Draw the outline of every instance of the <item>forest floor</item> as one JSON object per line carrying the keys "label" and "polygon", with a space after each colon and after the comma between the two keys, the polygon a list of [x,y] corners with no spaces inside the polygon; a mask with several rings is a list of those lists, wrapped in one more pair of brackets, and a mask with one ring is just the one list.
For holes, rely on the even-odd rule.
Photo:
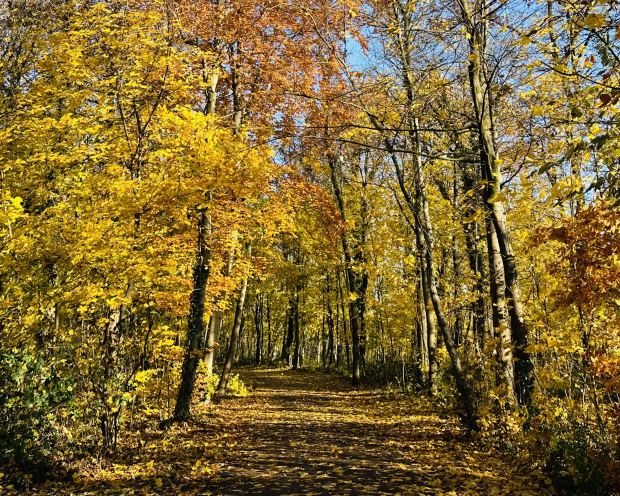
{"label": "forest floor", "polygon": [[383,495],[554,495],[542,474],[493,447],[485,447],[470,438],[455,416],[420,398],[408,400],[397,394],[362,389],[354,391],[343,377],[312,372],[268,369],[242,369],[239,374],[251,391],[247,397],[228,397],[217,405],[205,407],[190,424],[174,426],[166,432],[145,431],[126,441],[126,448],[106,465],[75,463],[70,481],[52,481],[29,490],[31,494],[78,495],[116,494],[131,495]]}

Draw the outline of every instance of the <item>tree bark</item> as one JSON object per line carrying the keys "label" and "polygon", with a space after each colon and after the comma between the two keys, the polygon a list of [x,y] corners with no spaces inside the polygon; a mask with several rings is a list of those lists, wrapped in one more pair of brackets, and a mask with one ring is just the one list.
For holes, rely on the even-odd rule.
{"label": "tree bark", "polygon": [[421,269],[421,283],[424,308],[426,313],[427,333],[427,348],[429,369],[428,374],[428,391],[431,396],[437,393],[437,389],[436,378],[438,370],[438,365],[436,353],[437,343],[437,323],[431,298],[428,278],[425,266],[426,262],[424,256],[424,250],[422,240],[422,234],[416,228],[416,239],[419,240],[420,265]]}
{"label": "tree bark", "polygon": [[328,329],[328,346],[327,350],[328,358],[328,366],[331,366],[335,361],[335,356],[334,323],[333,311],[331,306],[330,295],[331,291],[328,285],[327,298],[327,316],[326,320]]}
{"label": "tree bark", "polygon": [[488,252],[490,272],[490,286],[493,308],[492,312],[493,316],[493,325],[496,335],[499,339],[499,357],[503,370],[506,385],[508,389],[508,397],[510,403],[515,403],[516,399],[515,395],[514,368],[508,312],[505,295],[505,283],[503,265],[499,249],[499,245],[493,223],[489,217],[486,223]]}
{"label": "tree bark", "polygon": [[[349,303],[349,316],[352,338],[352,385],[357,387],[360,383],[360,348],[359,325],[358,305],[356,301],[351,300]],[[342,192],[336,173],[336,169],[338,166],[338,159],[330,154],[329,161],[332,184],[342,219],[346,222],[346,217]],[[345,260],[346,278],[350,296],[355,295],[355,276],[352,265],[352,258],[346,234],[345,232],[342,237],[342,244]]]}
{"label": "tree bark", "polygon": [[[190,296],[190,308],[186,335],[187,341],[181,375],[181,382],[177,396],[175,408],[174,419],[181,421],[187,420],[190,414],[191,397],[193,392],[197,367],[202,352],[204,308],[206,292],[206,287],[209,276],[211,253],[207,241],[211,228],[211,219],[209,214],[203,211],[200,216],[198,224],[198,248],[193,270],[193,287]],[[207,104],[205,108],[206,115],[215,113],[216,93],[216,88],[218,80],[217,71],[213,70],[208,73],[206,63],[203,68],[203,79],[208,80],[207,91]]]}
{"label": "tree bark", "polygon": [[418,279],[416,299],[418,314],[418,335],[417,340],[420,353],[420,360],[422,368],[429,367],[428,344],[428,323],[423,294],[422,280],[421,279],[423,268],[420,271],[420,276]]}
{"label": "tree bark", "polygon": [[248,277],[246,276],[243,281],[239,297],[237,301],[233,326],[231,332],[230,341],[225,361],[220,378],[216,392],[216,396],[225,396],[227,386],[231,373],[232,367],[236,353],[242,324],[244,304],[246,297],[248,282]]}
{"label": "tree bark", "polygon": [[262,357],[262,342],[263,334],[262,336],[263,318],[263,306],[262,297],[258,294],[256,295],[255,312],[255,320],[256,340],[255,361],[256,365],[260,364]]}
{"label": "tree bark", "polygon": [[300,335],[299,310],[299,293],[301,289],[299,284],[296,289],[295,295],[294,318],[294,349],[292,365],[292,369],[296,370],[300,367],[301,363],[301,359],[300,348],[301,344]]}
{"label": "tree bark", "polygon": [[[477,220],[472,220],[474,221],[465,223],[464,227],[466,235],[466,244],[470,269],[476,279],[476,283],[475,287],[478,294],[476,301],[472,303],[473,321],[473,332],[474,338],[478,345],[479,349],[483,349],[488,336],[487,325],[487,313],[484,296],[486,292],[485,284],[486,278],[486,268],[478,242],[479,234],[479,224]],[[475,191],[476,185],[476,171],[463,170],[463,183],[465,191],[473,191],[474,193],[469,199],[466,205],[466,216],[474,216],[478,211],[478,195]]]}
{"label": "tree bark", "polygon": [[203,356],[203,361],[209,372],[212,372],[216,349],[218,345],[220,332],[223,319],[223,310],[216,310],[211,317],[209,325],[209,333],[208,331]]}
{"label": "tree bark", "polygon": [[211,253],[207,243],[207,239],[210,232],[210,216],[204,211],[199,219],[198,252],[193,271],[193,288],[190,298],[190,309],[187,328],[187,341],[181,376],[181,383],[177,396],[175,408],[174,419],[178,421],[186,421],[190,414],[190,407],[198,364],[202,353],[203,325],[206,286],[209,276]]}
{"label": "tree bark", "polygon": [[294,308],[295,305],[294,296],[289,296],[289,302],[287,314],[287,330],[284,341],[283,346],[281,357],[289,365],[291,365],[291,356],[292,358],[291,350],[294,340],[295,327],[294,316],[295,311]]}
{"label": "tree bark", "polygon": [[515,344],[515,383],[517,399],[521,405],[529,405],[533,383],[532,373],[533,365],[529,356],[525,349],[528,344],[528,330],[525,324],[518,280],[518,271],[515,257],[507,226],[503,202],[498,199],[501,192],[501,162],[495,146],[493,114],[493,109],[489,83],[485,77],[487,44],[485,6],[480,10],[482,19],[478,22],[474,17],[473,10],[469,0],[459,0],[462,15],[469,38],[470,54],[468,68],[471,92],[476,116],[480,146],[480,156],[488,190],[487,208],[491,217],[498,241],[505,277],[506,296],[509,300],[508,308],[513,340]]}

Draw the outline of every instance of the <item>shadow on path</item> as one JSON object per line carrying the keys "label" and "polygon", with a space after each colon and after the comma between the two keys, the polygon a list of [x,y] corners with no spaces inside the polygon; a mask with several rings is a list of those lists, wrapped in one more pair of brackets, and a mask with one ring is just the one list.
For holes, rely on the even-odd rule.
{"label": "shadow on path", "polygon": [[[489,463],[489,455],[477,452],[454,419],[442,419],[416,404],[400,402],[385,402],[385,396],[364,391],[355,392],[342,379],[330,376],[294,371],[244,370],[240,372],[242,380],[254,390],[248,398],[232,398],[224,400],[220,406],[220,415],[234,417],[241,434],[236,448],[224,462],[220,470],[207,484],[204,494],[223,495],[299,495],[466,494],[547,494],[524,480],[515,481],[508,473]],[[399,403],[402,408],[394,412],[392,403]]]}
{"label": "shadow on path", "polygon": [[337,376],[300,371],[242,369],[239,374],[252,391],[246,398],[226,397],[218,405],[196,406],[194,419],[186,424],[174,424],[168,431],[153,430],[147,424],[128,433],[123,445],[115,455],[98,463],[83,458],[75,462],[72,481],[59,477],[27,493],[39,496],[87,496],[114,495],[133,496],[326,495],[515,495],[549,495],[540,473],[520,470],[513,459],[493,449],[482,449],[469,438],[454,416],[437,414],[437,406],[420,397],[410,401],[384,393],[352,389],[346,380]]}

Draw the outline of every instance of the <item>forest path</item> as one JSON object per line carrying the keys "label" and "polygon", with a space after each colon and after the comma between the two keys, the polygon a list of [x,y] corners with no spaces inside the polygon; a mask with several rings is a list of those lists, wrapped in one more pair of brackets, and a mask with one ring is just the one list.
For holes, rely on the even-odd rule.
{"label": "forest path", "polygon": [[204,494],[223,495],[359,495],[402,494],[449,495],[554,494],[544,487],[540,475],[521,473],[509,457],[478,448],[470,439],[454,417],[437,415],[430,403],[390,398],[384,393],[352,389],[343,378],[328,375],[295,371],[245,369],[240,371],[241,379],[254,390],[246,398],[226,398],[219,404],[219,415],[235,426],[234,443],[229,449],[220,469],[204,487]]}

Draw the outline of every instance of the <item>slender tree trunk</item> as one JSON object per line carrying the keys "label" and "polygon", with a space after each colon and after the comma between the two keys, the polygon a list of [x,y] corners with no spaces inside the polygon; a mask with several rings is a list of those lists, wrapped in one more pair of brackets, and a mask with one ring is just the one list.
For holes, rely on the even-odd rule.
{"label": "slender tree trunk", "polygon": [[296,370],[300,367],[301,363],[301,357],[300,348],[301,344],[300,333],[299,310],[299,293],[301,289],[300,286],[297,286],[295,294],[294,319],[294,349],[292,365],[292,369]]}
{"label": "slender tree trunk", "polygon": [[259,365],[262,358],[262,337],[263,317],[263,313],[262,296],[256,295],[255,313],[256,342],[255,364]]}
{"label": "slender tree trunk", "polygon": [[[452,364],[453,373],[458,391],[465,411],[465,419],[470,429],[478,429],[471,390],[467,381],[459,355],[448,326],[435,278],[435,265],[433,251],[434,240],[426,190],[426,184],[423,174],[421,146],[418,130],[418,121],[416,117],[412,121],[412,135],[416,158],[414,177],[416,196],[415,202],[407,190],[403,171],[391,141],[386,137],[385,142],[395,169],[400,189],[415,220],[416,232],[423,241],[423,248],[426,265],[425,269],[430,295],[438,325]],[[377,129],[382,129],[375,117],[373,122]]]}
{"label": "slender tree trunk", "polygon": [[321,311],[321,330],[318,350],[318,355],[317,360],[321,363],[323,368],[326,368],[327,362],[327,358],[328,348],[327,344],[326,323],[325,293],[323,292],[322,304]]}
{"label": "slender tree trunk", "polygon": [[266,314],[268,334],[267,355],[268,360],[272,360],[273,351],[272,346],[272,339],[271,316],[271,308],[270,304],[269,295],[267,295],[266,300],[267,298]]}
{"label": "slender tree trunk", "polygon": [[[348,336],[347,321],[347,317],[344,302],[344,294],[342,289],[342,285],[340,279],[340,275],[338,272],[338,286],[339,292],[340,308],[342,316],[343,331],[343,335],[345,344],[345,349],[347,365],[347,369],[350,370],[351,363],[350,350]],[[345,277],[346,280],[346,274]]]}
{"label": "slender tree trunk", "polygon": [[[358,306],[357,301],[349,301],[349,316],[352,338],[352,353],[353,357],[352,368],[352,385],[357,387],[360,383],[360,347]],[[350,295],[355,294],[355,275],[352,266],[352,259],[346,233],[342,237],[342,243],[345,260],[346,279]],[[346,217],[342,193],[336,172],[338,165],[338,159],[333,156],[329,157],[332,184],[339,208],[341,216],[346,223]]]}
{"label": "slender tree trunk", "polygon": [[[209,322],[209,328],[204,346],[203,360],[209,372],[212,372],[217,349],[219,346],[219,338],[222,325],[224,312],[217,307],[227,296],[226,291],[221,291],[217,297],[215,303],[217,309],[213,313]],[[231,250],[229,254],[229,258],[227,263],[224,267],[224,275],[228,277],[232,269],[234,254]]]}
{"label": "slender tree trunk", "polygon": [[488,218],[487,223],[487,240],[490,271],[490,285],[493,308],[493,323],[495,332],[499,339],[499,358],[503,370],[505,382],[508,388],[509,402],[513,403],[516,401],[515,392],[513,357],[511,345],[511,338],[507,307],[505,295],[505,283],[503,266],[496,234],[492,221]]}
{"label": "slender tree trunk", "polygon": [[[479,238],[479,223],[475,220],[464,224],[469,265],[476,279],[476,283],[475,287],[478,294],[476,300],[472,303],[473,321],[473,330],[474,338],[478,344],[479,349],[483,349],[487,338],[487,314],[484,296],[486,292],[485,286],[486,274],[486,269],[478,240]],[[463,182],[465,191],[475,191],[476,183],[475,171],[463,170]],[[469,197],[466,207],[466,216],[473,216],[478,210],[479,203],[478,198],[478,194],[475,193]]]}
{"label": "slender tree trunk", "polygon": [[333,313],[329,297],[329,293],[328,291],[327,302],[327,315],[328,339],[328,348],[327,352],[328,356],[328,366],[330,366],[334,363],[335,359],[335,351],[334,328],[334,322]]}
{"label": "slender tree trunk", "polygon": [[515,382],[517,397],[520,404],[529,405],[533,385],[532,376],[533,365],[529,356],[525,349],[528,344],[528,330],[525,324],[518,280],[518,272],[514,253],[506,221],[503,202],[498,200],[501,190],[502,177],[501,172],[501,161],[496,149],[494,135],[493,108],[489,81],[486,81],[487,34],[486,5],[481,8],[481,20],[476,20],[469,0],[458,0],[469,39],[470,55],[468,69],[472,98],[476,115],[480,145],[480,158],[487,178],[488,196],[487,205],[496,233],[505,274],[506,295],[509,300],[509,312],[512,334],[512,339],[515,343]]}
{"label": "slender tree trunk", "polygon": [[203,360],[209,372],[212,372],[217,343],[219,342],[219,337],[223,319],[223,310],[216,310],[213,314],[210,320],[208,333],[203,355]]}
{"label": "slender tree trunk", "polygon": [[[421,279],[422,293],[426,315],[427,329],[428,329],[427,338],[428,361],[429,365],[428,380],[428,391],[431,396],[437,393],[437,388],[436,379],[438,371],[437,350],[437,323],[429,286],[429,280],[425,266],[427,262],[424,257],[423,243],[420,241],[420,251],[422,255],[420,259],[421,269]],[[416,239],[422,239],[422,233],[416,228],[417,232]]]}
{"label": "slender tree trunk", "polygon": [[[499,360],[503,369],[504,381],[508,389],[509,403],[515,404],[516,398],[515,376],[512,349],[511,331],[508,310],[508,303],[506,299],[506,287],[504,267],[495,226],[490,215],[486,215],[485,220],[489,269],[489,277],[492,307],[492,317],[494,333],[499,339]],[[488,186],[483,189],[483,200],[488,207],[489,192]],[[486,174],[482,177],[486,180]]]}
{"label": "slender tree trunk", "polygon": [[465,411],[467,424],[472,429],[478,429],[471,390],[467,382],[456,346],[449,331],[440,297],[437,288],[434,270],[433,249],[434,243],[432,226],[430,216],[428,200],[426,193],[426,183],[423,175],[421,145],[418,130],[417,118],[413,121],[415,132],[415,140],[417,155],[417,169],[413,179],[416,183],[417,197],[415,204],[417,204],[417,211],[416,220],[420,223],[419,228],[424,239],[426,267],[426,274],[428,278],[428,285],[439,328],[452,363],[457,388],[460,394]]}
{"label": "slender tree trunk", "polygon": [[362,167],[362,161],[360,158],[360,177],[362,188],[362,194],[360,200],[361,223],[359,230],[360,243],[357,248],[356,259],[359,264],[363,267],[361,275],[356,282],[356,293],[360,295],[357,301],[360,327],[359,336],[360,364],[363,368],[365,357],[367,331],[366,328],[366,309],[367,295],[369,280],[369,272],[366,266],[366,240],[370,225],[370,202],[368,198],[368,171],[366,162],[366,167]]}
{"label": "slender tree trunk", "polygon": [[247,291],[248,281],[248,277],[245,277],[243,281],[240,294],[236,305],[234,321],[231,333],[230,341],[225,361],[217,388],[216,395],[219,396],[224,396],[226,393],[226,389],[230,376],[237,349],[238,340],[240,335],[242,325],[244,305]]}
{"label": "slender tree trunk", "polygon": [[292,352],[291,353],[294,340],[295,328],[295,323],[294,319],[295,309],[294,295],[289,296],[289,300],[287,326],[287,331],[285,336],[283,348],[282,353],[282,358],[290,367],[291,363]]}
{"label": "slender tree trunk", "polygon": [[422,280],[422,268],[420,271],[420,277],[418,281],[416,298],[418,314],[418,333],[417,342],[420,353],[420,360],[422,368],[429,367],[428,348],[428,323],[423,295]]}
{"label": "slender tree trunk", "polygon": [[240,68],[239,57],[241,57],[241,51],[238,42],[231,44],[229,51],[230,51],[231,65],[231,85],[233,104],[233,135],[239,135],[242,122],[243,111],[239,86],[240,85],[239,76]]}

